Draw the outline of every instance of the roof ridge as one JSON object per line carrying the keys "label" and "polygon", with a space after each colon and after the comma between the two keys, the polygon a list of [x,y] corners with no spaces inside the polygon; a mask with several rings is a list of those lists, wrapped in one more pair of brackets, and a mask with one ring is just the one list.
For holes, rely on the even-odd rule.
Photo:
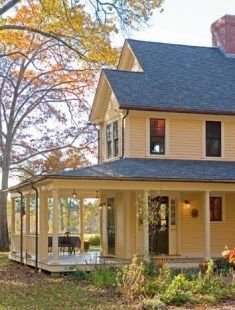
{"label": "roof ridge", "polygon": [[142,74],[145,72],[141,71],[130,71],[126,70],[112,69],[103,69],[101,70],[105,73],[106,72],[116,72],[131,73],[138,73]]}
{"label": "roof ridge", "polygon": [[218,49],[218,47],[210,46],[193,45],[190,45],[178,43],[162,42],[152,41],[148,41],[136,39],[128,38],[130,39],[126,39],[126,41],[131,42],[131,41],[145,43],[153,44],[170,45],[179,46],[195,48],[199,48],[214,49]]}

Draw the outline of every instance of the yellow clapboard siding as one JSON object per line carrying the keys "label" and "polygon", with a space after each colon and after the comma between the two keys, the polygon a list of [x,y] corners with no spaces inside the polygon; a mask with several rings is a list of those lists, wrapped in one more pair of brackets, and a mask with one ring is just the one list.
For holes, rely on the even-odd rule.
{"label": "yellow clapboard siding", "polygon": [[224,125],[224,129],[225,147],[225,151],[224,149],[225,157],[229,160],[234,160],[235,158],[235,122],[227,121],[225,121]]}
{"label": "yellow clapboard siding", "polygon": [[142,117],[136,117],[130,119],[130,157],[145,157],[146,151],[146,118]]}

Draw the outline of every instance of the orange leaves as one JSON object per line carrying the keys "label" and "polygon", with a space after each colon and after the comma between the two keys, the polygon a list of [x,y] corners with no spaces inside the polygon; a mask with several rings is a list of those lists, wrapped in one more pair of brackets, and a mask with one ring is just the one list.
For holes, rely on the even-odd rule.
{"label": "orange leaves", "polygon": [[235,265],[235,248],[231,249],[227,249],[224,251],[222,253],[223,258],[228,259],[230,263],[234,263]]}

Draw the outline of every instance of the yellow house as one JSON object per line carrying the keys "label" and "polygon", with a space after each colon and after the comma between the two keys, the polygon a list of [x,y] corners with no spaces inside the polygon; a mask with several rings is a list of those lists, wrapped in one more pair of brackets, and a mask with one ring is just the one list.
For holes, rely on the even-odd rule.
{"label": "yellow house", "polygon": [[[101,246],[102,255],[123,259],[130,259],[135,253],[146,258],[152,255],[171,257],[207,259],[219,256],[225,245],[234,247],[235,237],[235,16],[225,15],[211,26],[214,47],[201,47],[129,40],[125,41],[117,70],[102,70],[89,120],[99,128],[99,159],[97,165],[90,166],[43,177],[33,182],[23,184],[11,189],[12,199],[20,196],[25,200],[26,212],[25,232],[20,243],[20,235],[14,234],[15,221],[13,208],[12,224],[13,228],[11,258],[18,261],[20,250],[24,263],[36,257],[38,267],[52,271],[63,271],[58,245],[58,212],[59,198],[71,196],[72,190],[76,191],[80,200],[80,225],[81,253],[83,249],[83,199],[100,196]],[[33,194],[37,195],[39,207],[39,218],[36,235],[30,235],[29,219],[30,207],[29,200]],[[48,255],[48,197],[53,199],[53,235],[52,254]],[[158,220],[153,228],[149,221],[150,204],[152,209],[158,208]]]}

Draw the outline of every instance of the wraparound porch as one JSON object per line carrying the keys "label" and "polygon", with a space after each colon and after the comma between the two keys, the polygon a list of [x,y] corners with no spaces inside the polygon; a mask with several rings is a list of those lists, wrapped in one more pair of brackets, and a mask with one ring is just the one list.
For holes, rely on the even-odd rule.
{"label": "wraparound porch", "polygon": [[[80,200],[90,197],[94,198],[98,189],[100,198],[101,256],[111,256],[115,259],[126,262],[135,254],[148,258],[150,254],[149,225],[145,219],[141,228],[138,224],[136,205],[138,197],[142,197],[147,209],[147,197],[159,195],[169,197],[169,205],[168,250],[169,260],[173,258],[183,264],[190,263],[194,260],[198,260],[195,264],[202,260],[207,260],[211,257],[219,257],[225,245],[234,246],[235,224],[235,211],[234,204],[235,198],[234,185],[221,183],[171,182],[112,181],[104,180],[58,180],[54,179],[46,184],[42,182],[37,184],[40,199],[39,208],[38,259],[38,267],[47,270],[58,270],[62,267],[69,269],[71,265],[67,259],[61,265],[58,243],[58,219],[59,197],[66,197],[75,188]],[[216,223],[210,221],[210,198],[218,195],[223,196],[223,221]],[[47,204],[48,196],[53,200],[53,240],[52,255],[48,255]],[[114,199],[114,220],[113,224],[114,234],[114,247],[110,253],[109,235],[107,229],[110,224],[109,219],[110,208],[109,199]],[[29,186],[21,190],[26,201],[27,196],[34,194]],[[31,250],[32,266],[35,255],[36,243],[32,242]],[[197,209],[198,213],[197,218],[192,217],[192,209]],[[13,247],[11,258],[15,260],[20,259],[14,253]],[[185,203],[186,199],[192,203],[189,208]],[[81,255],[77,263],[82,266]],[[171,221],[174,212],[175,224]],[[25,255],[23,249],[23,261],[26,262]],[[27,201],[26,203],[26,224],[27,222]],[[15,192],[11,198],[18,197]],[[174,205],[175,211],[171,212]],[[81,207],[79,214],[82,215]]]}

